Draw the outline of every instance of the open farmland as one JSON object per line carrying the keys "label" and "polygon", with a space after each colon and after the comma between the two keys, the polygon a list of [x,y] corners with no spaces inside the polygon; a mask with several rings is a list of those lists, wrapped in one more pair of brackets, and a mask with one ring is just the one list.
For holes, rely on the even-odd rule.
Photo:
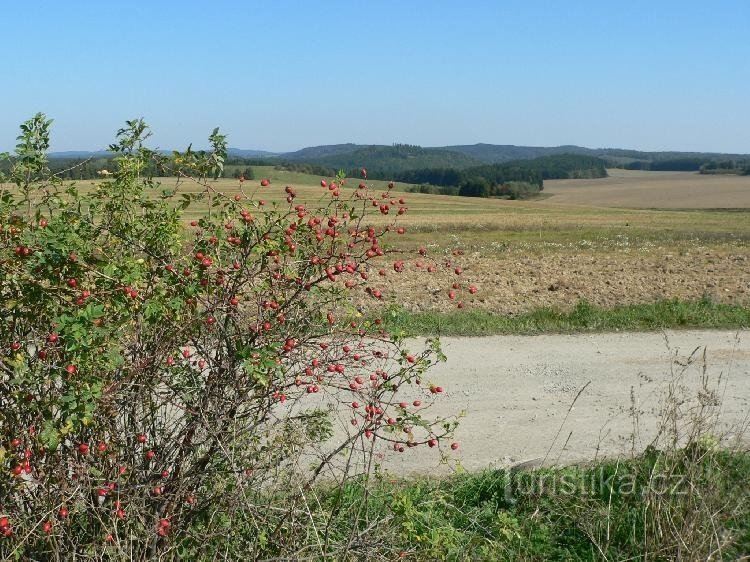
{"label": "open farmland", "polygon": [[[451,260],[453,251],[464,252],[460,259],[464,264],[463,284],[474,283],[481,289],[476,295],[463,295],[466,306],[502,314],[516,314],[547,306],[567,311],[581,299],[602,307],[653,302],[668,299],[697,300],[705,296],[722,303],[748,304],[750,294],[750,177],[713,176],[676,172],[639,172],[612,170],[610,178],[581,180],[547,180],[544,199],[518,201],[407,193],[408,185],[396,184],[394,197],[404,197],[409,211],[398,222],[407,228],[399,246],[409,248],[425,247],[429,255]],[[446,297],[444,289],[453,281],[450,268],[431,273],[419,269],[412,276],[397,275],[384,261],[383,300],[414,310],[450,311],[457,305]],[[283,186],[294,185],[300,202],[310,203],[329,196],[320,186],[320,177],[254,166],[256,179],[244,183],[243,194],[286,206]],[[217,190],[230,196],[240,192],[239,180],[223,179],[214,183]],[[207,208],[200,202],[186,212],[186,221],[201,216]],[[387,190],[386,181],[367,182],[378,192]],[[343,198],[360,180],[354,177],[344,186]],[[180,191],[202,190],[198,184],[182,183]],[[259,188],[261,177],[271,178],[270,187]],[[431,299],[418,298],[426,287],[430,289]],[[164,186],[174,185],[175,179],[164,179]],[[416,269],[415,260],[407,262],[407,268]],[[360,305],[371,301],[363,294]],[[654,209],[661,205],[680,209]],[[84,181],[83,187],[95,185]]]}
{"label": "open farmland", "polygon": [[[750,303],[750,177],[722,176],[703,176],[691,173],[660,173],[613,170],[609,179],[545,181],[547,198],[533,201],[475,200],[411,195],[410,221],[413,239],[439,252],[459,248],[469,257],[466,278],[482,288],[472,306],[503,314],[523,312],[546,306],[567,310],[580,299],[604,307],[672,299],[694,300],[706,296],[719,302]],[[417,294],[422,282],[437,289],[447,280],[412,277],[399,283],[399,294]],[[432,302],[406,301],[407,308],[446,310],[454,306],[435,291]],[[448,271],[436,276],[450,277]]]}

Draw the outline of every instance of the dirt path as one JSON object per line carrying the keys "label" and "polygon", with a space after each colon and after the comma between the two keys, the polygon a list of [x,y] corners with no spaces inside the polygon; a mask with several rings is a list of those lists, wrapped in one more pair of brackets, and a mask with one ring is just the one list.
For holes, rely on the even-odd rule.
{"label": "dirt path", "polygon": [[[633,417],[629,414],[632,391],[640,419],[636,448],[644,448],[656,430],[660,404],[671,380],[679,378],[692,396],[700,385],[703,368],[703,346],[706,350],[706,371],[722,402],[716,432],[720,433],[732,425],[746,424],[750,418],[750,332],[704,331],[660,333],[522,336],[473,338],[443,338],[443,345],[448,361],[432,370],[429,379],[446,387],[446,395],[433,410],[436,415],[466,411],[456,436],[461,445],[459,459],[468,470],[506,466],[547,456],[548,462],[574,462],[627,453],[632,447]],[[430,452],[414,448],[388,462],[388,468],[403,473],[443,471],[434,467],[436,455],[425,454]],[[589,381],[567,419],[566,415],[577,394]],[[691,363],[686,359],[699,347]]]}

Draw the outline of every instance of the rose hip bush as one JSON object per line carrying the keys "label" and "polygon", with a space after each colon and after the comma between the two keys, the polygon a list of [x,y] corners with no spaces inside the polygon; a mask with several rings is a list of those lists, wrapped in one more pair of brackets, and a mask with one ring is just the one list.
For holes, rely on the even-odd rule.
{"label": "rose hip bush", "polygon": [[[383,295],[368,277],[368,262],[386,259],[382,236],[404,232],[394,225],[406,207],[362,183],[349,187],[342,176],[322,182],[316,205],[298,203],[295,187],[239,180],[239,194],[228,196],[214,190],[211,178],[221,175],[226,148],[225,138],[214,130],[209,152],[186,151],[167,157],[144,146],[149,130],[141,120],[128,121],[111,147],[118,166],[106,179],[87,191],[55,179],[47,165],[50,121],[40,114],[23,124],[15,156],[7,156],[10,171],[0,189],[0,555],[1,559],[232,557],[292,556],[296,553],[339,556],[364,544],[357,536],[335,545],[326,529],[328,514],[314,510],[315,481],[328,490],[344,487],[350,478],[367,479],[383,454],[424,454],[439,459],[456,422],[422,415],[443,389],[429,383],[424,371],[441,355],[436,341],[412,356],[402,341],[382,331],[380,321],[357,312],[346,295],[363,290],[373,300]],[[176,188],[165,189],[146,171],[165,168],[180,176]],[[198,201],[207,209],[201,219],[187,223],[181,212]],[[263,193],[284,189],[286,205],[263,204]],[[407,403],[399,396],[404,386],[424,395]],[[182,192],[189,183],[201,188]],[[393,265],[403,271],[403,258]]]}

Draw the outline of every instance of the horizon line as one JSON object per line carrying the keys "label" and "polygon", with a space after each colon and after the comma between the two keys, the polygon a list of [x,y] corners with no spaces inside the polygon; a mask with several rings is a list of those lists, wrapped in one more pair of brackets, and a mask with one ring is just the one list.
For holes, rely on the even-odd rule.
{"label": "horizon line", "polygon": [[[430,146],[410,143],[394,142],[390,144],[374,143],[341,142],[343,143],[330,143],[304,146],[300,148],[289,150],[276,151],[263,148],[246,148],[231,146],[226,150],[265,152],[269,155],[283,155],[298,152],[306,149],[333,146],[351,145],[361,147],[389,147],[399,145],[412,146],[427,149],[444,149],[449,150],[453,147],[464,146],[478,146],[482,145],[496,147],[534,148],[545,149],[563,148],[567,147],[591,150],[618,150],[648,153],[667,152],[691,154],[691,153],[725,155],[735,155],[750,156],[750,152],[730,152],[711,150],[657,149],[628,148],[611,146],[588,147],[584,145],[572,144],[544,145],[504,144],[497,143],[479,142],[448,145],[434,145]],[[96,149],[72,149],[50,150],[46,153],[51,155],[63,153],[100,153],[109,152],[107,147]],[[152,150],[159,151],[172,152],[177,149],[153,147]],[[209,150],[206,148],[198,148],[194,147],[193,150]],[[13,154],[12,150],[1,151]]]}

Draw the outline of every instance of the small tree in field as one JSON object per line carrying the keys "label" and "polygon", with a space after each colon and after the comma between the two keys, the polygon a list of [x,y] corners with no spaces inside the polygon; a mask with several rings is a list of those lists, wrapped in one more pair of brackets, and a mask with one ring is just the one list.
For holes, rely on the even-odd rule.
{"label": "small tree in field", "polygon": [[[320,477],[326,487],[343,487],[350,478],[368,479],[376,453],[437,450],[456,425],[453,420],[426,419],[422,413],[443,390],[424,379],[426,369],[441,356],[436,341],[414,356],[394,337],[350,305],[346,297],[350,291],[366,291],[372,300],[383,297],[368,278],[367,263],[386,258],[381,240],[407,208],[388,193],[374,193],[364,182],[350,188],[342,177],[322,182],[317,204],[298,203],[295,188],[239,180],[237,195],[216,192],[210,179],[221,175],[226,149],[225,138],[215,129],[209,152],[184,151],[167,158],[143,145],[149,130],[141,120],[129,121],[111,148],[118,163],[110,178],[85,191],[56,179],[46,168],[50,121],[39,115],[24,124],[8,177],[0,187],[0,558],[46,559],[246,558],[306,555],[337,557],[366,547],[358,535],[336,544],[308,503]],[[172,168],[182,174],[176,188],[165,189],[144,170]],[[263,204],[263,192],[284,189],[286,204]],[[411,385],[425,396],[406,404],[398,397],[403,387]],[[190,221],[183,214],[200,201],[206,212]],[[395,261],[394,270],[404,271],[403,261]]]}
{"label": "small tree in field", "polygon": [[467,197],[489,197],[490,193],[490,183],[484,178],[473,178],[463,181],[459,188],[459,195]]}

